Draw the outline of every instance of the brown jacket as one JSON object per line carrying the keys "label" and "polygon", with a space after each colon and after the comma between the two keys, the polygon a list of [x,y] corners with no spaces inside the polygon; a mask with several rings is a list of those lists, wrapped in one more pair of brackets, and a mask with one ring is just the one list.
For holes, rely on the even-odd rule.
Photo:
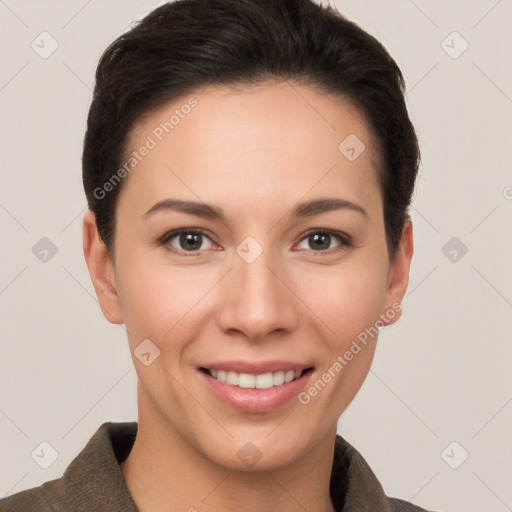
{"label": "brown jacket", "polygon": [[[81,452],[70,464],[61,478],[46,482],[39,486],[19,492],[0,500],[0,512],[139,512],[125,483],[119,464],[126,459],[132,447],[137,430],[137,422],[107,422],[102,424]],[[341,437],[337,434],[330,486],[331,499],[337,512],[426,512],[425,510],[404,501],[386,497],[380,483],[362,456]]]}

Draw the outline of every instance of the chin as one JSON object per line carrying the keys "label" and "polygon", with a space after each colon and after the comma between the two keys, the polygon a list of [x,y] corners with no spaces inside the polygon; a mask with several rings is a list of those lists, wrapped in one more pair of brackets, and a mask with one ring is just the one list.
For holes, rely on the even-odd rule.
{"label": "chin", "polygon": [[283,428],[279,434],[271,433],[272,429],[265,428],[258,432],[252,426],[251,433],[244,435],[239,433],[221,443],[216,439],[208,440],[207,445],[202,447],[202,452],[211,462],[231,471],[255,472],[262,471],[273,471],[291,465],[304,456],[312,447],[308,447],[308,442],[312,443],[312,435],[307,435],[295,423],[292,430]]}

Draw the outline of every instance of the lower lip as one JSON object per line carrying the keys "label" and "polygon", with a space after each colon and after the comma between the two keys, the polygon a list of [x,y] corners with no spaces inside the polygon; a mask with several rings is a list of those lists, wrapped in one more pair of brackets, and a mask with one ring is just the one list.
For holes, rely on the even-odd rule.
{"label": "lower lip", "polygon": [[297,396],[306,383],[312,373],[311,370],[306,371],[296,380],[281,385],[266,389],[250,389],[228,384],[212,377],[202,370],[198,370],[208,387],[222,402],[235,409],[243,412],[256,413],[262,413],[271,411],[278,408]]}

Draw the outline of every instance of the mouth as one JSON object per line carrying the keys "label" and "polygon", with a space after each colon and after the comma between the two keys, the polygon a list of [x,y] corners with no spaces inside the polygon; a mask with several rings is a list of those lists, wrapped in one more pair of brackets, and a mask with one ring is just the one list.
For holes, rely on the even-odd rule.
{"label": "mouth", "polygon": [[[215,368],[199,367],[197,372],[209,393],[224,406],[245,413],[269,413],[287,404],[293,403],[293,399],[308,385],[314,370],[313,366],[308,367],[288,364],[284,367],[278,364],[266,364],[264,368],[255,370],[255,365],[248,363],[235,365],[231,364],[223,364],[223,368]],[[254,373],[237,372],[227,367],[237,367],[247,372],[252,370]]]}
{"label": "mouth", "polygon": [[313,367],[309,367],[304,369],[292,370],[279,370],[275,372],[268,372],[256,374],[244,373],[216,369],[212,369],[201,367],[200,370],[214,379],[232,386],[236,386],[240,388],[249,389],[269,389],[275,387],[279,387],[299,379],[307,373],[313,371]]}

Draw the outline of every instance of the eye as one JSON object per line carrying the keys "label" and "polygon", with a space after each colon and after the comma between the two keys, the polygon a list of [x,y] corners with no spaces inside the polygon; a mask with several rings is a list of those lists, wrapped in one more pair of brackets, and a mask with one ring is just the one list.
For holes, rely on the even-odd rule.
{"label": "eye", "polygon": [[[175,230],[165,234],[160,240],[160,243],[175,252],[197,252],[204,250],[211,249],[213,245],[210,239],[206,236],[204,231],[200,229],[182,229],[178,230]],[[209,242],[209,244],[204,245],[205,240]]]}
{"label": "eye", "polygon": [[[214,244],[206,234],[204,230],[196,228],[191,228],[185,229],[183,228],[166,233],[159,239],[159,243],[171,251],[181,253],[188,253],[192,255],[201,251],[214,248]],[[353,244],[351,237],[343,233],[327,230],[321,230],[317,229],[311,231],[304,236],[298,246],[299,249],[304,248],[317,253],[335,252],[352,246]],[[338,243],[338,248],[331,251],[333,244],[337,239]],[[309,243],[310,247],[300,247],[305,243]]]}
{"label": "eye", "polygon": [[351,237],[345,234],[328,230],[318,230],[310,231],[301,241],[301,245],[304,241],[310,244],[310,250],[317,252],[327,252],[327,250],[332,248],[331,244],[336,238],[339,242],[339,246],[337,250],[341,250],[352,246],[352,241]]}

